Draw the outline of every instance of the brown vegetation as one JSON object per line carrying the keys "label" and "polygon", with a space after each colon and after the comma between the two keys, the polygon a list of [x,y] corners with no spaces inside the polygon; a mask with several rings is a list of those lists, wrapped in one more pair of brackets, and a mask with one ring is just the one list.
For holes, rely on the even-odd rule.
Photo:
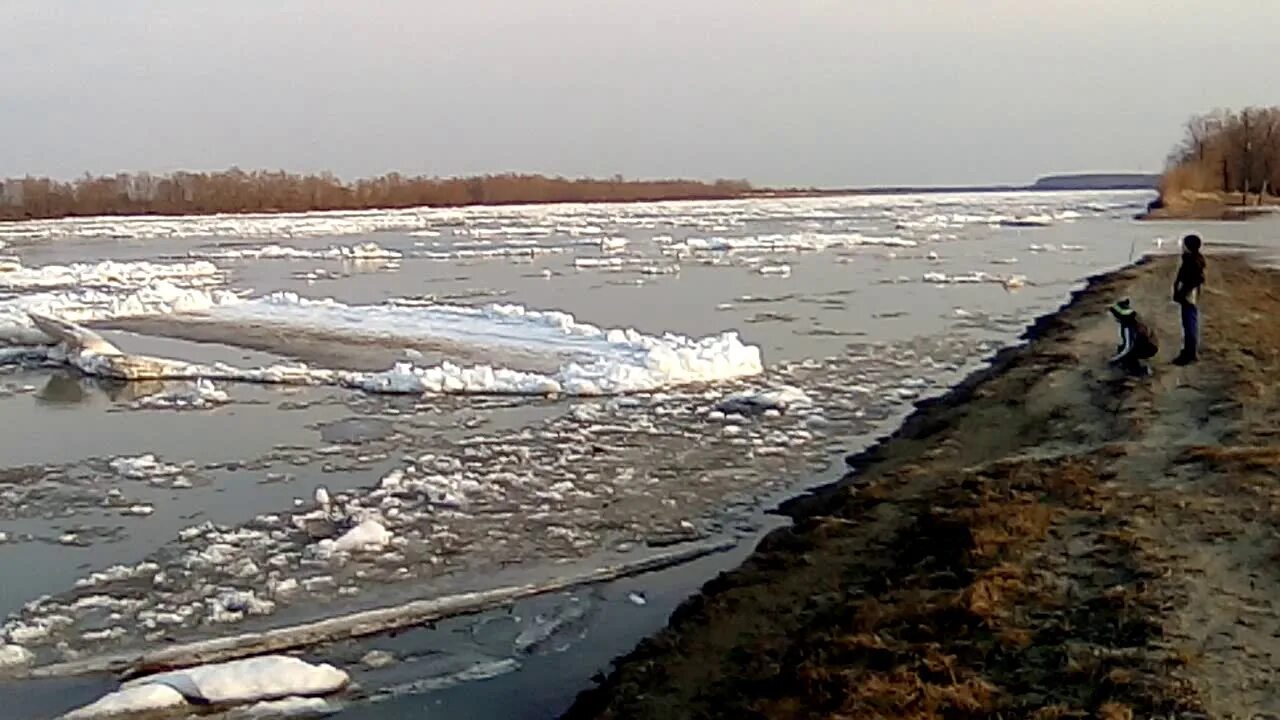
{"label": "brown vegetation", "polygon": [[71,183],[32,177],[0,181],[0,220],[44,219],[77,216],[118,215],[188,215],[222,213],[298,212],[322,210],[355,210],[417,207],[562,202],[618,202],[690,199],[723,199],[743,196],[752,190],[747,181],[627,180],[619,176],[609,179],[573,179],[527,174],[507,174],[462,178],[435,178],[394,173],[347,183],[330,174],[305,175],[283,172],[231,170],[208,173],[177,172],[167,176],[142,173],[97,177],[88,175]]}
{"label": "brown vegetation", "polygon": [[1200,196],[1209,195],[1229,204],[1248,205],[1251,197],[1259,205],[1275,198],[1274,193],[1280,185],[1280,107],[1251,107],[1238,111],[1218,110],[1191,118],[1186,124],[1184,138],[1170,156],[1160,185],[1161,197],[1167,205],[1194,204]]}

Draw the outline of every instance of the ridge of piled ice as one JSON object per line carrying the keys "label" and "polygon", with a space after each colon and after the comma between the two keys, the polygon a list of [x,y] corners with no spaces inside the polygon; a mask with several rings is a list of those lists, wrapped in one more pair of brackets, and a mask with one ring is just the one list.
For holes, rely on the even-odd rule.
{"label": "ridge of piled ice", "polygon": [[25,290],[88,286],[116,288],[141,288],[158,280],[183,280],[187,286],[206,286],[220,284],[226,275],[212,263],[202,260],[188,263],[159,263],[147,261],[122,262],[104,261],[97,263],[75,263],[68,265],[49,265],[29,267],[12,262],[0,267],[0,289]]}
{"label": "ridge of piled ice", "polygon": [[921,277],[924,282],[939,285],[981,284],[999,284],[1009,288],[1022,287],[1026,282],[1025,276],[1017,275],[1003,275],[987,273],[982,271],[976,271],[971,273],[959,274],[949,274],[941,272],[932,272],[926,273]]}
{"label": "ridge of piled ice", "polygon": [[[234,381],[299,384],[338,384],[374,392],[397,393],[461,393],[601,395],[650,391],[668,386],[720,381],[758,374],[764,370],[759,347],[744,344],[735,331],[697,339],[669,333],[657,338],[631,328],[606,329],[580,322],[570,313],[533,310],[519,305],[493,304],[482,307],[442,306],[349,306],[331,299],[309,299],[290,292],[278,292],[253,300],[228,302],[212,314],[222,320],[248,320],[316,330],[403,340],[453,340],[461,342],[544,351],[572,358],[553,373],[543,374],[481,364],[467,367],[448,362],[428,368],[403,362],[383,372],[351,372],[309,368],[304,364],[243,368],[220,364],[207,365],[123,353],[91,331],[56,317],[33,312],[25,321],[39,325],[32,330],[64,340],[66,360],[88,374],[127,379]],[[205,387],[207,400],[219,391]]]}
{"label": "ridge of piled ice", "polygon": [[77,287],[57,292],[41,292],[19,296],[0,301],[0,344],[19,345],[53,344],[52,339],[34,327],[28,313],[51,316],[78,323],[154,315],[205,311],[215,307],[239,303],[240,297],[229,291],[185,286],[163,279],[123,292],[111,292],[89,287]]}
{"label": "ridge of piled ice", "polygon": [[724,252],[745,251],[768,252],[790,252],[807,250],[816,251],[834,247],[850,247],[871,245],[897,247],[914,247],[918,245],[917,241],[905,238],[890,236],[870,236],[859,233],[793,233],[736,237],[688,237],[681,241],[671,241],[667,247],[667,252]]}
{"label": "ridge of piled ice", "polygon": [[308,299],[289,292],[277,292],[254,300],[218,308],[216,318],[249,320],[317,330],[342,331],[358,335],[409,341],[443,339],[526,349],[545,349],[579,358],[548,374],[484,365],[464,366],[449,362],[427,368],[402,362],[383,372],[340,372],[335,375],[340,384],[369,391],[391,393],[461,393],[602,395],[650,391],[668,386],[720,381],[758,374],[764,370],[759,347],[744,344],[735,331],[697,339],[669,333],[657,338],[631,328],[607,329],[578,321],[571,313],[544,311],[511,304],[492,304],[481,307],[447,306],[350,306],[331,299]]}
{"label": "ridge of piled ice", "polygon": [[400,259],[404,253],[384,247],[376,242],[366,242],[353,245],[332,245],[322,249],[310,249],[274,244],[246,247],[221,248],[193,251],[189,254],[194,257],[218,259],[264,259],[268,260],[317,259],[383,260]]}

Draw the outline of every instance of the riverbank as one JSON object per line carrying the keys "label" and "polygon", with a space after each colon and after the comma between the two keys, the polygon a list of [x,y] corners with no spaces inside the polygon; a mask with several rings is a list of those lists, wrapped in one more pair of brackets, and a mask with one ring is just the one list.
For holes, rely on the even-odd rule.
{"label": "riverbank", "polygon": [[[1280,308],[1276,271],[1258,269],[1236,257],[1213,257],[1214,292],[1205,294],[1205,360],[1187,369],[1167,364],[1178,343],[1177,317],[1166,301],[1175,261],[1165,257],[1095,279],[1064,308],[1034,325],[1027,345],[1003,353],[991,367],[916,413],[896,435],[849,461],[855,470],[837,486],[787,504],[796,525],[770,534],[743,566],[716,579],[674,613],[667,629],[638,646],[598,688],[582,695],[566,718],[802,717],[1145,717],[1199,713],[1224,717],[1280,712],[1270,681],[1280,644],[1280,576],[1275,570],[1280,514],[1280,453],[1268,446],[1280,432],[1280,401],[1271,382],[1280,367],[1280,332],[1268,321]],[[1104,308],[1120,296],[1130,296],[1163,339],[1155,376],[1139,382],[1118,377],[1104,364],[1115,343],[1115,327]]]}
{"label": "riverbank", "polygon": [[1258,197],[1243,198],[1240,193],[1199,193],[1186,191],[1169,197],[1163,196],[1146,212],[1138,217],[1142,220],[1190,220],[1237,221],[1257,218],[1280,210],[1280,197],[1269,195]]}

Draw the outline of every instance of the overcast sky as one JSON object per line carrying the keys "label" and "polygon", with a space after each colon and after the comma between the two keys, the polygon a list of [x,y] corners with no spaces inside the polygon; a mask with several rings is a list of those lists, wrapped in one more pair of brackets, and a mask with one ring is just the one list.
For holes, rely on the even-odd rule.
{"label": "overcast sky", "polygon": [[1157,170],[1187,115],[1214,107],[1280,103],[1280,11],[1271,0],[670,0],[218,0],[0,0],[0,176],[244,167],[336,172],[345,177],[396,171],[448,175],[520,170],[573,175],[744,177],[761,184],[847,185],[1018,182],[1054,171]]}

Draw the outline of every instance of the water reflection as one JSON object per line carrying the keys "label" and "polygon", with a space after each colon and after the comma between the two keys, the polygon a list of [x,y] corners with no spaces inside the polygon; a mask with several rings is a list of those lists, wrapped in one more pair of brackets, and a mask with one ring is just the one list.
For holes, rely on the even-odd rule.
{"label": "water reflection", "polygon": [[34,396],[38,405],[51,408],[72,408],[92,403],[95,397],[102,397],[114,404],[132,404],[140,398],[160,392],[165,389],[165,383],[158,381],[140,381],[126,382],[110,379],[84,376],[73,370],[63,369],[52,372],[43,386]]}

